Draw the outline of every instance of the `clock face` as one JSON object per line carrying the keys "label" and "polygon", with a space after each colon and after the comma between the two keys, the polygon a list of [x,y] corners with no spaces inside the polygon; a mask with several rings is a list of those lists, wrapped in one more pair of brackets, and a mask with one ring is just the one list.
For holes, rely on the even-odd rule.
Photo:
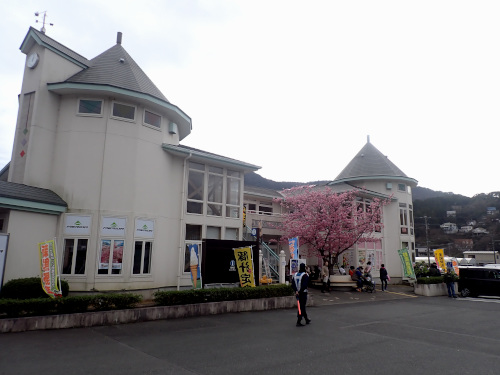
{"label": "clock face", "polygon": [[37,65],[39,61],[39,55],[36,53],[32,53],[32,54],[28,56],[27,62],[27,66],[31,69],[35,68]]}

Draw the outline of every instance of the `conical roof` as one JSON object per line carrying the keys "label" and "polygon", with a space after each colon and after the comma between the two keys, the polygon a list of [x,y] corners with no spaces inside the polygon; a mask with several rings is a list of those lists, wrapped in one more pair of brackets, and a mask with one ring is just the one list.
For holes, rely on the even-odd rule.
{"label": "conical roof", "polygon": [[77,83],[86,84],[107,85],[133,91],[140,93],[147,94],[167,102],[169,101],[154,84],[126,51],[119,42],[117,44],[99,55],[90,61],[90,67],[79,72],[66,80],[65,83]]}
{"label": "conical roof", "polygon": [[411,179],[374,146],[368,141],[365,145],[335,179],[334,182],[341,181],[357,180],[365,178],[370,179],[383,177],[386,178],[392,178]]}

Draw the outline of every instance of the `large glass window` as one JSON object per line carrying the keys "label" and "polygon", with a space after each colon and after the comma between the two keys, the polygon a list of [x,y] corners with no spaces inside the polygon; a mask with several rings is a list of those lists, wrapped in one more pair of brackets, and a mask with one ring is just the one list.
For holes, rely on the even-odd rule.
{"label": "large glass window", "polygon": [[65,239],[64,244],[64,252],[63,259],[62,274],[75,275],[85,275],[86,262],[88,239]]}
{"label": "large glass window", "polygon": [[226,217],[239,218],[240,204],[241,181],[239,172],[235,171],[227,170],[227,178],[226,185],[227,183],[226,195]]}
{"label": "large glass window", "polygon": [[407,206],[405,203],[401,203],[399,204],[400,214],[400,218],[401,234],[408,234],[408,213]]}
{"label": "large glass window", "polygon": [[134,253],[133,268],[133,274],[147,274],[151,273],[151,265],[152,245],[152,241],[135,241]]}
{"label": "large glass window", "polygon": [[221,228],[219,227],[211,226],[207,226],[207,230],[206,237],[208,239],[221,239]]}
{"label": "large glass window", "polygon": [[187,203],[187,212],[190,213],[203,214],[204,188],[204,165],[196,163],[190,162],[189,165],[188,192]]}
{"label": "large glass window", "polygon": [[121,274],[122,272],[123,255],[124,245],[124,240],[112,239],[102,239],[101,242],[100,254],[99,259],[98,274]]}
{"label": "large glass window", "polygon": [[226,228],[225,231],[225,239],[228,240],[238,240],[239,233],[239,229],[237,228]]}
{"label": "large glass window", "polygon": [[209,167],[208,186],[208,196],[207,215],[222,216],[223,190],[223,172],[222,168]]}

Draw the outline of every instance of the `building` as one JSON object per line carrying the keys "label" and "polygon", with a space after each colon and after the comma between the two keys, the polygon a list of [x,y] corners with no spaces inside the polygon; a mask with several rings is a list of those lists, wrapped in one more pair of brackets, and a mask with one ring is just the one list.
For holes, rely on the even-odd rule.
{"label": "building", "polygon": [[[373,198],[389,199],[391,203],[384,207],[382,216],[383,228],[379,235],[380,239],[377,243],[360,242],[351,249],[345,252],[343,256],[343,263],[351,265],[361,265],[370,260],[377,272],[383,262],[389,271],[392,279],[404,279],[400,258],[398,253],[398,249],[407,249],[412,260],[415,261],[415,239],[412,194],[412,190],[417,184],[416,180],[409,177],[393,163],[373,145],[368,137],[366,144],[334,180],[326,185],[338,192],[356,189],[362,191],[362,199],[365,205],[370,203]],[[376,271],[374,276],[379,275]]]}
{"label": "building", "polygon": [[[120,290],[148,291],[192,286],[188,246],[195,244],[202,246],[203,239],[243,240],[248,228],[258,228],[268,254],[280,252],[279,231],[273,226],[282,218],[281,206],[273,200],[282,196],[279,192],[244,185],[244,173],[259,170],[259,166],[190,147],[180,143],[193,131],[191,118],[166,98],[135,62],[122,46],[122,34],[118,33],[116,44],[93,59],[89,60],[31,27],[20,48],[27,58],[19,101],[19,109],[11,162],[0,172],[0,236],[10,235],[3,282],[16,278],[40,275],[37,243],[56,239],[62,278],[68,281],[73,292]],[[347,264],[364,264],[370,259],[377,270],[384,262],[394,279],[403,278],[401,262],[397,250],[407,248],[414,261],[415,253],[412,190],[418,182],[407,176],[384,155],[373,146],[368,139],[367,143],[337,177],[325,186],[336,191],[364,189],[359,199],[367,206],[374,197],[392,200],[383,213],[383,228],[376,243],[359,243],[343,255]],[[318,264],[320,259],[309,259],[310,265]]]}
{"label": "building", "polygon": [[12,154],[7,181],[0,181],[0,207],[1,233],[10,233],[4,280],[40,275],[37,243],[56,238],[63,278],[69,282],[72,291],[145,290],[191,286],[188,245],[202,243],[202,239],[242,239],[244,172],[259,170],[258,166],[179,144],[192,132],[192,119],[177,106],[171,103],[146,75],[122,46],[122,34],[118,33],[116,44],[93,59],[89,60],[37,30],[30,28],[20,48],[27,57],[19,103],[19,111]]}

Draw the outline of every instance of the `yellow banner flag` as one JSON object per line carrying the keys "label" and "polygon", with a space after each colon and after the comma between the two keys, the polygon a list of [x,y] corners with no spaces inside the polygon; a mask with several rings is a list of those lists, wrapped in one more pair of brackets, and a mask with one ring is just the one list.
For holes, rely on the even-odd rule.
{"label": "yellow banner flag", "polygon": [[62,293],[58,281],[57,260],[55,246],[55,241],[51,240],[40,243],[38,243],[40,259],[41,271],[41,283],[44,290],[50,297],[54,298],[58,297],[62,297]]}
{"label": "yellow banner flag", "polygon": [[434,255],[437,265],[444,271],[446,271],[446,263],[444,257],[444,249],[437,249],[435,250],[434,251]]}
{"label": "yellow banner flag", "polygon": [[240,280],[241,287],[255,287],[255,282],[253,268],[253,264],[251,247],[244,247],[242,248],[235,248],[234,251],[238,271]]}

